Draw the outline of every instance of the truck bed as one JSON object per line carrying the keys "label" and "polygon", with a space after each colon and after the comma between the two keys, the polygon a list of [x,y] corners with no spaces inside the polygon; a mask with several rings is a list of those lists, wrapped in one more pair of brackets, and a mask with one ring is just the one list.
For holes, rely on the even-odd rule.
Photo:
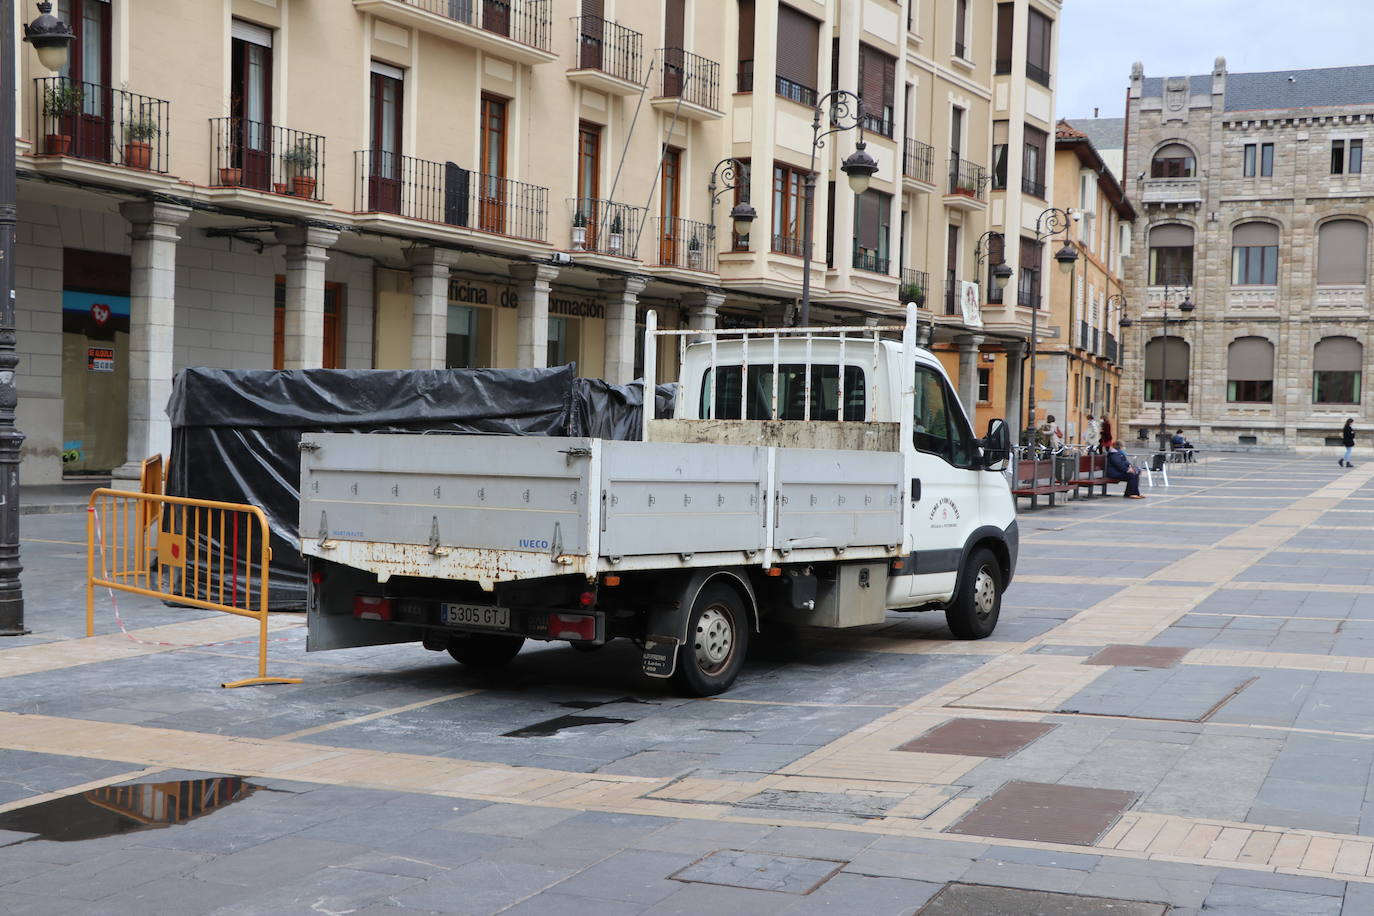
{"label": "truck bed", "polygon": [[902,456],[896,452],[538,437],[312,433],[302,437],[301,552],[372,572],[383,582],[392,576],[416,576],[478,582],[487,590],[502,581],[623,570],[876,558],[896,555],[902,538]]}

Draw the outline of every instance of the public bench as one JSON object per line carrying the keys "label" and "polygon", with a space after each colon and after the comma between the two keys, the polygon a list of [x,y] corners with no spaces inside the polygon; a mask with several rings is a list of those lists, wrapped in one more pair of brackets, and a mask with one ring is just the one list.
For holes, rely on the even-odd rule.
{"label": "public bench", "polygon": [[1013,495],[1017,497],[1029,497],[1032,508],[1037,507],[1039,496],[1048,496],[1050,506],[1054,508],[1057,494],[1071,492],[1078,486],[1075,482],[1064,482],[1056,472],[1056,458],[1018,458],[1015,463],[1012,489]]}
{"label": "public bench", "polygon": [[1101,487],[1101,495],[1106,495],[1108,485],[1121,482],[1107,476],[1107,456],[1103,454],[1085,454],[1078,457],[1078,473],[1074,483],[1078,490],[1078,495],[1082,495],[1082,491],[1085,487],[1089,496],[1094,495],[1094,487]]}

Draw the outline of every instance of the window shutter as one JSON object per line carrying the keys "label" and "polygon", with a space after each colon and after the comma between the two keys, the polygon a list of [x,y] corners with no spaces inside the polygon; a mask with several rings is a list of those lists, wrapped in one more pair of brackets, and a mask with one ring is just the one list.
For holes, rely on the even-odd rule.
{"label": "window shutter", "polygon": [[586,16],[604,17],[604,0],[581,0],[581,15]]}
{"label": "window shutter", "polygon": [[1000,3],[997,9],[996,56],[997,62],[1004,62],[1009,67],[1013,54],[1014,5],[1010,3]]}
{"label": "window shutter", "polygon": [[685,48],[685,0],[665,0],[665,23],[664,44],[665,48]]}
{"label": "window shutter", "polygon": [[1316,346],[1314,352],[1314,369],[1318,371],[1339,371],[1358,372],[1362,370],[1363,356],[1363,347],[1356,339],[1349,337],[1328,337],[1321,340]]}
{"label": "window shutter", "polygon": [[1238,247],[1260,247],[1277,246],[1279,242],[1279,228],[1269,223],[1251,222],[1238,225],[1233,232],[1233,246]]}
{"label": "window shutter", "polygon": [[862,94],[865,113],[877,119],[882,119],[885,96],[884,75],[885,71],[884,62],[885,55],[866,45],[860,45],[860,90]]}
{"label": "window shutter", "polygon": [[871,192],[867,192],[858,197],[856,203],[856,235],[859,245],[868,249],[876,249],[878,245],[878,203],[877,196]]}
{"label": "window shutter", "polygon": [[1346,219],[1325,222],[1319,229],[1319,242],[1317,282],[1325,284],[1365,284],[1367,280],[1368,246],[1369,229],[1362,221]]}
{"label": "window shutter", "polygon": [[1191,247],[1194,243],[1194,232],[1191,227],[1175,224],[1152,227],[1149,234],[1149,247]]}
{"label": "window shutter", "polygon": [[1251,336],[1239,338],[1231,343],[1228,349],[1228,381],[1273,381],[1273,344],[1266,338]]}
{"label": "window shutter", "polygon": [[[1185,341],[1178,337],[1154,338],[1145,345],[1145,379],[1154,381],[1163,378],[1167,380],[1187,380],[1189,376],[1190,347]],[[1167,366],[1164,364],[1167,347]]]}
{"label": "window shutter", "polygon": [[1160,149],[1155,155],[1155,159],[1166,158],[1191,158],[1195,154],[1187,147],[1177,143],[1171,143]]}
{"label": "window shutter", "polygon": [[752,61],[754,57],[755,5],[754,0],[740,0],[738,8],[739,16],[738,51],[738,60],[743,61]]}
{"label": "window shutter", "polygon": [[777,76],[814,90],[817,86],[817,67],[819,44],[819,21],[785,5],[778,6],[777,58]]}

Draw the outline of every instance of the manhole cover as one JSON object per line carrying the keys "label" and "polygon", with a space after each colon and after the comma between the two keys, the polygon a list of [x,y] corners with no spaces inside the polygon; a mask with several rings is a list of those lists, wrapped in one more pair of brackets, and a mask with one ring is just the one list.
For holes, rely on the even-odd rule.
{"label": "manhole cover", "polygon": [[1076,845],[1091,845],[1112,826],[1137,797],[1134,792],[1040,783],[1012,781],[990,796],[945,832],[960,834]]}
{"label": "manhole cover", "polygon": [[962,884],[949,884],[919,911],[919,916],[1163,916],[1169,908],[1165,904],[1124,900],[1003,887]]}
{"label": "manhole cover", "polygon": [[847,862],[731,850],[719,850],[682,869],[670,877],[677,881],[773,891],[801,895],[810,893],[839,871]]}
{"label": "manhole cover", "polygon": [[1183,648],[1123,645],[1108,645],[1087,660],[1084,664],[1104,666],[1171,668],[1176,666],[1190,650]]}
{"label": "manhole cover", "polygon": [[788,790],[766,790],[736,803],[741,807],[783,809],[843,815],[865,818],[882,818],[892,808],[903,800],[902,795],[831,793]]}
{"label": "manhole cover", "polygon": [[1008,757],[1019,751],[1056,727],[1052,724],[976,718],[955,718],[934,728],[917,738],[898,747],[899,751],[986,757]]}

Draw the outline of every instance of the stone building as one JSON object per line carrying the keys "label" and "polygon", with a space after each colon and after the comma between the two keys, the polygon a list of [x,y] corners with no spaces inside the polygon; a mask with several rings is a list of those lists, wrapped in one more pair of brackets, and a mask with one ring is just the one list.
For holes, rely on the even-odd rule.
{"label": "stone building", "polygon": [[1209,75],[1147,79],[1138,63],[1130,76],[1124,166],[1140,215],[1126,283],[1136,327],[1126,337],[1122,416],[1131,432],[1148,438],[1163,422],[1170,432],[1180,428],[1195,442],[1231,446],[1310,448],[1326,445],[1348,416],[1366,424],[1372,415],[1361,384],[1370,361],[1369,228],[1374,201],[1374,176],[1363,168],[1363,141],[1374,132],[1374,66],[1230,74],[1220,57]]}
{"label": "stone building", "polygon": [[[169,448],[164,407],[175,371],[193,365],[245,368],[534,367],[575,362],[579,372],[621,383],[636,377],[647,310],[666,328],[775,325],[795,318],[804,268],[803,209],[816,101],[833,87],[863,92],[863,138],[880,169],[863,196],[852,193],[838,167],[860,139],[857,130],[830,135],[816,160],[812,324],[857,324],[898,318],[904,291],[925,304],[929,337],[957,373],[961,396],[983,416],[1016,412],[1020,359],[1032,299],[990,302],[978,243],[988,234],[1018,236],[1052,191],[1046,139],[1052,126],[1059,0],[483,0],[233,0],[169,3],[158,0],[61,0],[56,10],[78,33],[66,71],[47,73],[28,44],[19,46],[17,299],[24,482],[45,483],[74,472],[133,473],[137,460]],[[758,214],[746,236],[731,232],[729,209],[747,198]],[[663,375],[675,372],[677,347],[664,343],[658,358]],[[1034,274],[1017,245],[1008,245],[1008,262]],[[729,191],[728,156],[744,166]]]}

